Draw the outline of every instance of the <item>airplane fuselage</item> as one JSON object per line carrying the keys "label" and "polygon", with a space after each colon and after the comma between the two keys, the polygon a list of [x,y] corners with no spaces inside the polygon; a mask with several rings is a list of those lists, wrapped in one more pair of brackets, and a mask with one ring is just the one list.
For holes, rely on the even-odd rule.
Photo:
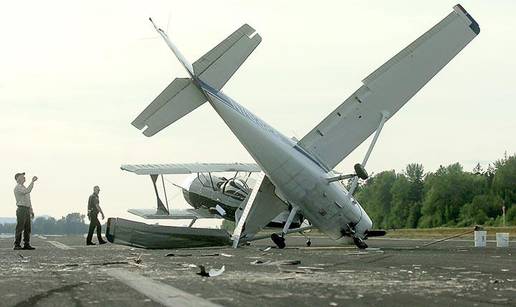
{"label": "airplane fuselage", "polygon": [[277,196],[286,202],[297,207],[308,220],[316,227],[335,240],[339,239],[346,235],[351,228],[359,238],[366,238],[365,232],[372,228],[372,221],[356,200],[351,197],[343,185],[338,182],[328,183],[327,179],[334,173],[326,168],[292,140],[288,138],[223,93],[196,79],[197,84],[204,92],[210,103],[275,186]]}

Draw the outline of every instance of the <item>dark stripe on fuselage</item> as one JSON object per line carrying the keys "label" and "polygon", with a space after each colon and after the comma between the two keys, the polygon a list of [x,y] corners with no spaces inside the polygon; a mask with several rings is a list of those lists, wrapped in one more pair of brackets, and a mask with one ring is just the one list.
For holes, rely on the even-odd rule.
{"label": "dark stripe on fuselage", "polygon": [[[272,133],[272,134],[279,135],[277,131],[266,123],[252,114],[243,107],[238,104],[218,90],[212,87],[208,84],[197,78],[195,78],[194,81],[198,86],[207,91],[212,95],[216,97],[226,105],[241,115],[250,120],[256,124],[260,127]],[[325,172],[329,172],[328,168],[318,161],[305,150],[296,144],[293,148],[306,157],[320,168]]]}

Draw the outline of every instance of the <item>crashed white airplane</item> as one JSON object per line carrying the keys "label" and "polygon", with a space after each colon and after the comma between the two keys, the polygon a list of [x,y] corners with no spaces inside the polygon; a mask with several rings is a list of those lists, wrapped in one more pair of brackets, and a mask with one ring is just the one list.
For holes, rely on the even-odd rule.
{"label": "crashed white airplane", "polygon": [[[480,32],[479,25],[459,4],[445,18],[363,80],[363,85],[299,141],[288,138],[226,95],[220,90],[261,41],[261,37],[248,25],[243,26],[194,63],[190,64],[171,41],[165,32],[153,23],[156,30],[163,38],[191,77],[176,79],[131,123],[149,138],[206,102],[212,106],[260,167],[261,171],[257,184],[245,200],[244,211],[238,222],[232,237],[234,248],[240,243],[251,239],[269,222],[288,207],[292,209],[283,229],[285,235],[294,216],[299,212],[317,228],[334,240],[349,239],[360,248],[366,248],[365,238],[379,233],[372,232],[373,222],[353,196],[359,178],[368,178],[364,168],[382,128],[391,117]],[[339,174],[332,169],[373,133],[374,137],[362,163],[355,165],[355,173],[350,175]],[[280,248],[285,246],[284,236],[273,235],[272,239]],[[354,178],[349,192],[340,181],[348,178]]]}

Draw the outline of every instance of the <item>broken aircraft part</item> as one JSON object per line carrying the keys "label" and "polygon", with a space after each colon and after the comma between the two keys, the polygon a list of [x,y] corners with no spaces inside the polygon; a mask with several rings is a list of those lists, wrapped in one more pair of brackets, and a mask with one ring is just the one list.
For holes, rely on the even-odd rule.
{"label": "broken aircraft part", "polygon": [[169,249],[199,247],[220,246],[231,245],[230,236],[226,230],[220,229],[198,228],[153,225],[132,221],[120,218],[109,218],[107,224],[106,237],[111,243],[151,249]]}

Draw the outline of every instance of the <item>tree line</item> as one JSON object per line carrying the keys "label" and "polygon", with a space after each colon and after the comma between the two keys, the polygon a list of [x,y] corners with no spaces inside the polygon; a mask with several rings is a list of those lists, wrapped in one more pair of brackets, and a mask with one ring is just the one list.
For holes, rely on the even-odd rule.
{"label": "tree line", "polygon": [[[37,234],[55,235],[64,234],[73,234],[80,235],[88,232],[89,225],[85,223],[85,215],[78,213],[70,213],[58,220],[52,217],[38,217],[33,221],[32,226],[32,233]],[[0,233],[14,233],[15,231],[16,224],[0,224]]]}
{"label": "tree line", "polygon": [[402,172],[397,173],[393,170],[381,172],[369,178],[359,186],[355,196],[373,220],[375,228],[418,228],[466,226],[476,225],[497,226],[503,226],[502,212],[505,207],[507,226],[516,225],[516,155],[509,156],[505,155],[502,159],[496,161],[485,170],[479,164],[471,171],[465,171],[459,163],[439,167],[438,171],[425,173],[423,165],[415,163],[408,164]]}

